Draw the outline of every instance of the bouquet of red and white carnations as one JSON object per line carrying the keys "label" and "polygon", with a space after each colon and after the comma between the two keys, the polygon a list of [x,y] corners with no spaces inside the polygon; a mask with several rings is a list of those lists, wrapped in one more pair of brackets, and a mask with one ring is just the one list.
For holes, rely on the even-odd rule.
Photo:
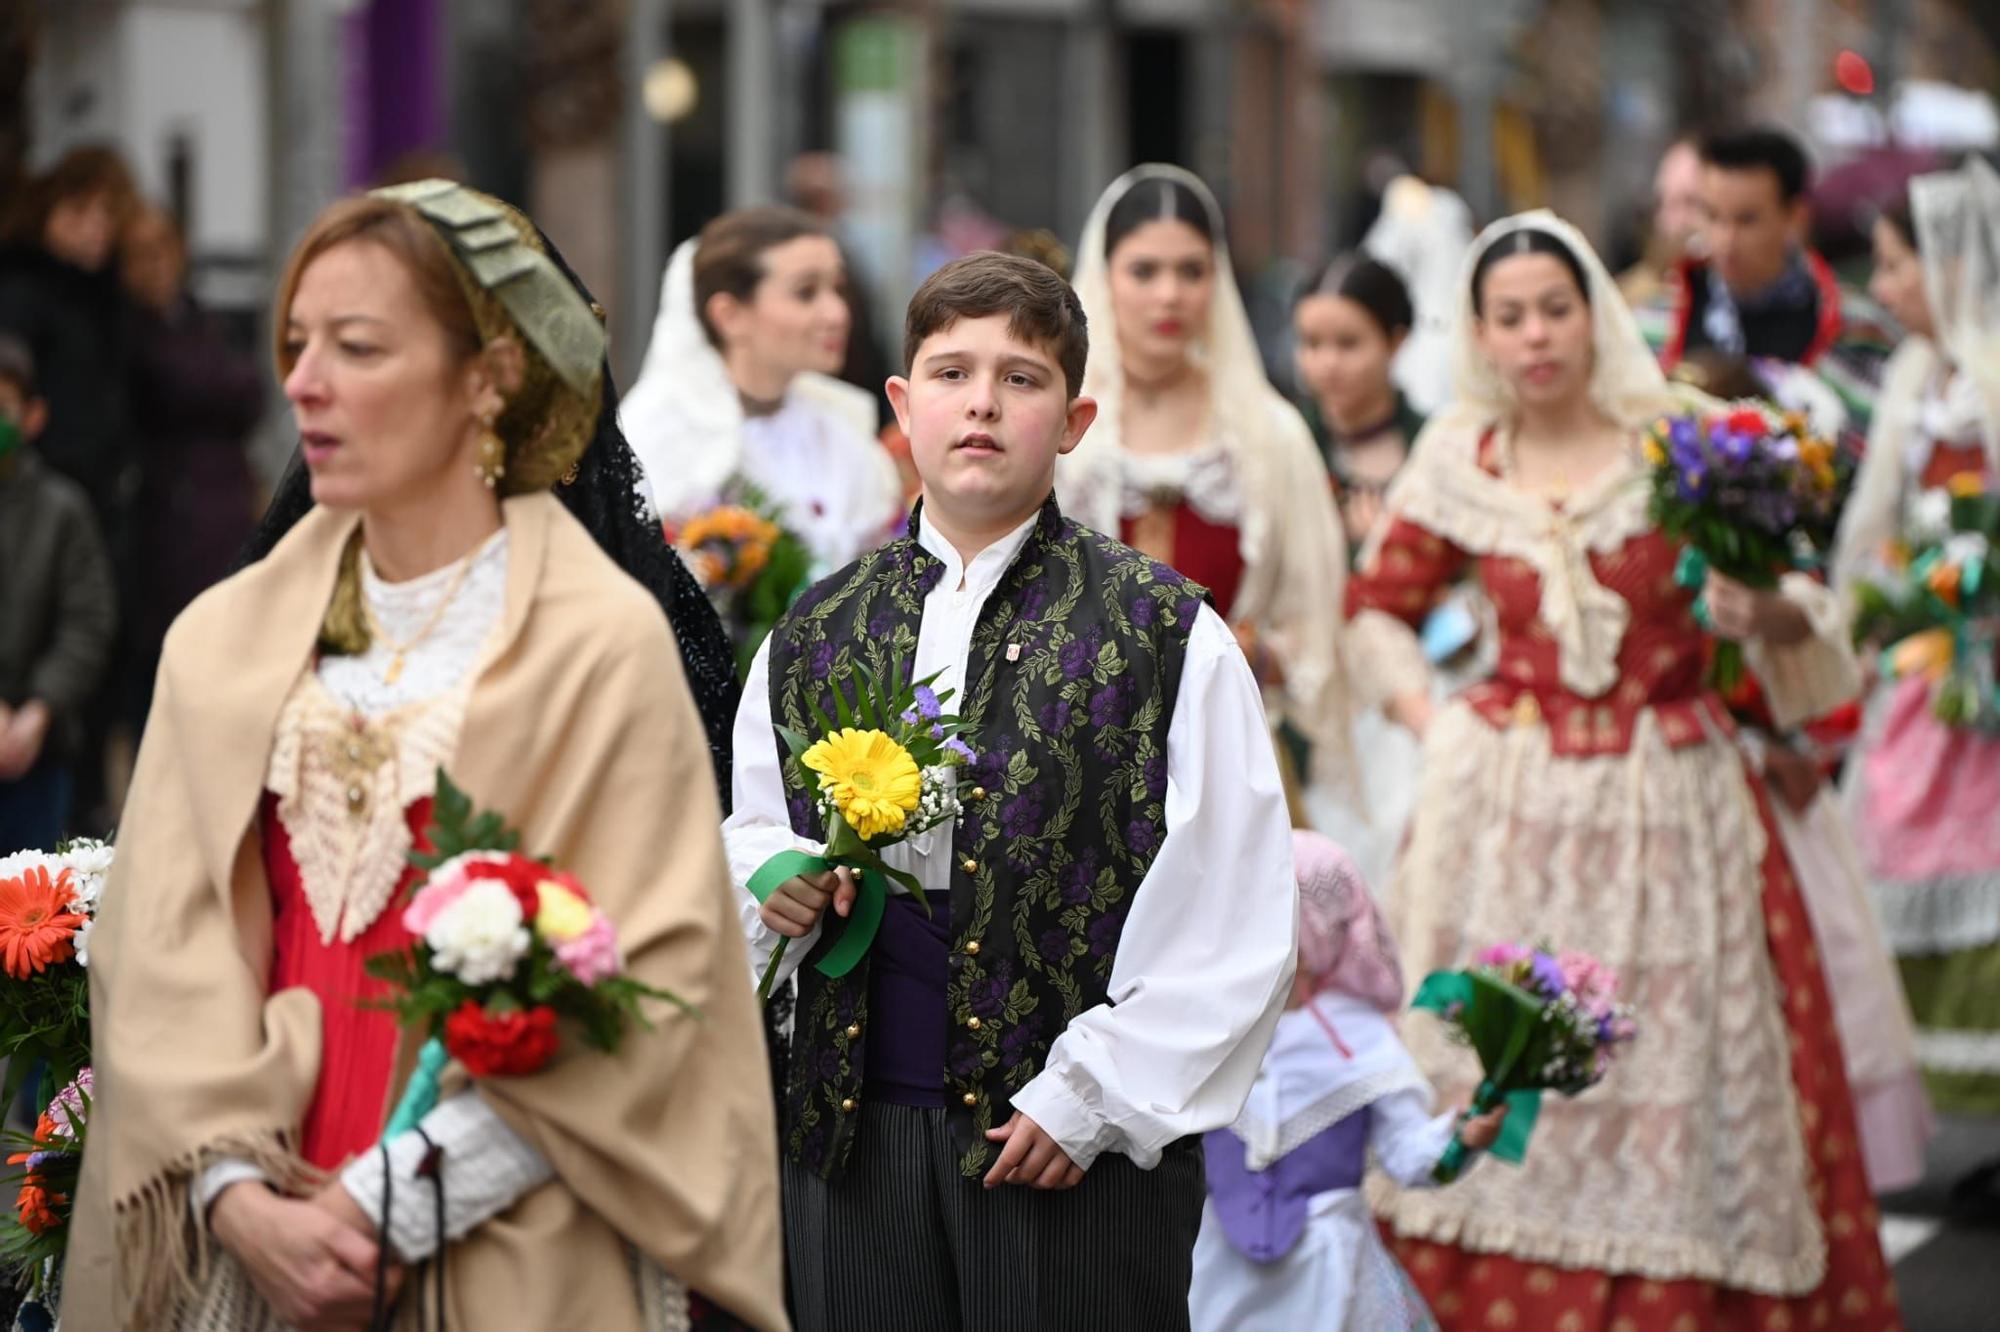
{"label": "bouquet of red and white carnations", "polygon": [[595,1050],[614,1052],[629,1023],[649,1026],[640,1003],[655,998],[694,1011],[678,997],[626,975],[614,927],[575,877],[517,853],[520,838],[495,812],[474,813],[470,800],[440,769],[427,850],[411,860],[429,873],[415,890],[401,920],[415,941],[409,947],[369,958],[366,970],[396,991],[383,1005],[426,1037],[417,1069],[383,1136],[385,1141],[411,1128],[436,1104],[439,1077],[448,1059],[457,1059],[473,1077],[522,1076],[542,1069],[561,1047],[564,1024]]}
{"label": "bouquet of red and white carnations", "polygon": [[[1454,1037],[1474,1047],[1485,1074],[1468,1115],[1481,1116],[1505,1103],[1510,1109],[1491,1154],[1516,1165],[1523,1161],[1544,1090],[1574,1097],[1604,1079],[1618,1047],[1634,1039],[1638,1031],[1629,1006],[1616,1001],[1617,976],[1611,969],[1583,953],[1501,943],[1478,953],[1472,970],[1433,973],[1420,985],[1412,1007],[1434,1012],[1451,1025]],[[1470,1152],[1455,1138],[1434,1172],[1439,1182],[1451,1182],[1462,1170]]]}

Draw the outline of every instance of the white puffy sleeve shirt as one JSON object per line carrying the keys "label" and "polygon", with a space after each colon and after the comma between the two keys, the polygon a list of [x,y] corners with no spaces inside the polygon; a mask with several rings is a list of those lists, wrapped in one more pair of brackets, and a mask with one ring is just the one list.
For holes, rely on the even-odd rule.
{"label": "white puffy sleeve shirt", "polygon": [[[1165,841],[1135,895],[1115,954],[1106,1003],[1080,1014],[1052,1044],[1042,1072],[1012,1098],[1013,1105],[1051,1135],[1077,1165],[1087,1168],[1102,1152],[1117,1151],[1149,1169],[1175,1139],[1228,1125],[1242,1107],[1280,1016],[1296,963],[1296,894],[1289,819],[1258,687],[1230,629],[1205,606],[1192,627],[1168,737]],[[780,937],[764,926],[745,884],[767,857],[786,849],[822,850],[791,832],[770,710],[767,651],[760,651],[748,676],[734,732],[734,812],[723,828],[754,974],[761,975]],[[1034,519],[967,562],[925,523],[919,539],[946,567],[924,607],[913,679],[943,671],[937,687],[962,692],[971,635],[980,611],[1033,528]],[[887,852],[888,863],[915,873],[928,894],[950,895],[951,829],[943,828]],[[809,954],[818,930],[787,948],[783,975]]]}

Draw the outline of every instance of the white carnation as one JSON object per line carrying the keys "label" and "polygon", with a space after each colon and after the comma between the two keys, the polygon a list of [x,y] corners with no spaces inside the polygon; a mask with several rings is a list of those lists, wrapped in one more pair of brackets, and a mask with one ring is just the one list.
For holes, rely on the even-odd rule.
{"label": "white carnation", "polygon": [[439,970],[453,975],[469,985],[486,984],[506,979],[531,946],[531,932],[525,928],[518,900],[504,883],[489,878],[474,881],[464,893],[438,913],[424,937],[433,952],[432,964]]}
{"label": "white carnation", "polygon": [[1943,539],[1951,532],[1951,495],[1944,488],[1930,488],[1922,491],[1911,500],[1909,510],[1909,536],[1916,544],[1925,544]]}

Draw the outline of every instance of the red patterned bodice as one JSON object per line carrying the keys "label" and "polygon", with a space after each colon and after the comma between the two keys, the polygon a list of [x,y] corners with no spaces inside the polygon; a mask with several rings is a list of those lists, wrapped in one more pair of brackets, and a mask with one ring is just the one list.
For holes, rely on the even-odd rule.
{"label": "red patterned bodice", "polygon": [[[1542,577],[1528,561],[1504,553],[1475,556],[1406,516],[1395,516],[1373,563],[1350,578],[1347,587],[1347,616],[1370,610],[1390,614],[1416,629],[1469,568],[1496,610],[1498,659],[1492,676],[1467,688],[1460,697],[1494,727],[1547,723],[1555,753],[1573,758],[1629,751],[1641,715],[1651,711],[1666,743],[1676,749],[1701,743],[1715,732],[1734,733],[1727,707],[1704,683],[1711,641],[1693,617],[1694,595],[1674,578],[1681,547],[1655,529],[1639,531],[1613,550],[1588,554],[1592,578],[1626,604],[1630,615],[1616,653],[1617,681],[1602,697],[1587,697],[1564,685],[1559,670],[1559,645],[1542,618]],[[1498,476],[1498,447],[1490,434],[1479,447],[1480,469]]]}
{"label": "red patterned bodice", "polygon": [[[389,906],[352,942],[323,942],[307,899],[288,833],[277,813],[277,797],[266,792],[259,817],[264,864],[273,902],[273,952],[269,984],[271,992],[302,986],[317,995],[321,1004],[323,1044],[318,1084],[301,1129],[300,1154],[314,1166],[330,1172],[377,1142],[388,1110],[387,1103],[398,1029],[392,1014],[362,1005],[387,993],[383,984],[364,973],[368,957],[408,945],[411,937],[401,923],[403,900],[418,871],[408,870]],[[432,801],[427,797],[410,805],[406,818],[419,848],[430,819]]]}

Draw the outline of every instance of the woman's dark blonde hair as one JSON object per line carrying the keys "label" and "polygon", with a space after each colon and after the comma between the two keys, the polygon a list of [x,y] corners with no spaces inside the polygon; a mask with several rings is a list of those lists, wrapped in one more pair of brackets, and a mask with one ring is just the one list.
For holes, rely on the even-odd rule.
{"label": "woman's dark blonde hair", "polygon": [[[289,348],[288,317],[303,274],[316,259],[342,244],[361,242],[377,245],[397,259],[413,281],[421,302],[443,330],[450,353],[462,363],[480,354],[494,338],[513,337],[523,348],[521,383],[509,393],[493,428],[506,445],[506,469],[498,488],[503,495],[521,494],[553,487],[571,468],[594,427],[601,400],[601,382],[587,400],[571,390],[514,325],[502,304],[462,267],[436,229],[410,206],[388,198],[364,195],[337,201],[323,211],[296,245],[279,282],[273,310],[274,363],[281,382],[297,363]],[[359,602],[358,542],[351,542],[321,636],[322,651],[351,655],[365,651],[370,640]],[[510,209],[507,213],[526,244],[542,250],[541,238],[531,224]]]}
{"label": "woman's dark blonde hair", "polygon": [[721,338],[707,315],[709,302],[715,295],[726,294],[748,303],[766,274],[763,256],[767,251],[801,238],[830,236],[824,225],[802,210],[780,206],[760,206],[728,213],[710,222],[699,235],[693,265],[694,308],[709,342],[721,350]]}

